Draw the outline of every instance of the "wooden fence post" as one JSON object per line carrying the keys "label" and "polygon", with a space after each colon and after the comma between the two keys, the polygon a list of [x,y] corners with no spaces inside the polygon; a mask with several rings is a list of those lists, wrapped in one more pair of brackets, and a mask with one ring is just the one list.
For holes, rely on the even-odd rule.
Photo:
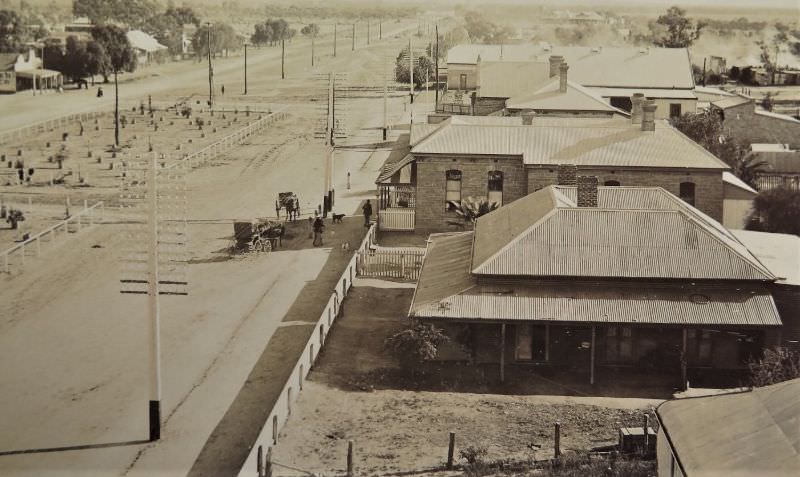
{"label": "wooden fence post", "polygon": [[262,445],[259,445],[257,451],[257,476],[259,477],[263,477],[263,449]]}
{"label": "wooden fence post", "polygon": [[560,457],[561,453],[560,446],[560,434],[561,429],[560,422],[557,421],[554,426],[554,455],[556,459]]}
{"label": "wooden fence post", "polygon": [[348,443],[347,458],[347,477],[353,477],[353,441],[349,439]]}
{"label": "wooden fence post", "polygon": [[646,453],[648,452],[649,436],[648,429],[649,431],[649,416],[646,412],[643,417],[643,439],[644,447],[643,452]]}
{"label": "wooden fence post", "polygon": [[450,431],[449,436],[449,442],[447,458],[447,462],[446,469],[450,471],[453,467],[454,452],[455,444],[455,432]]}
{"label": "wooden fence post", "polygon": [[264,477],[273,477],[272,458],[272,447],[268,447],[266,454],[264,465]]}

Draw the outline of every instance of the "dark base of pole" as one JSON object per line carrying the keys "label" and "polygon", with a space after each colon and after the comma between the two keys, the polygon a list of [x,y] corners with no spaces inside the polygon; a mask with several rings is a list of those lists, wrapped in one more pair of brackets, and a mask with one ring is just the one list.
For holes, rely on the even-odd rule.
{"label": "dark base of pole", "polygon": [[383,127],[385,128],[382,128],[383,136],[383,140],[386,141],[387,139],[387,128]]}
{"label": "dark base of pole", "polygon": [[149,401],[149,441],[156,441],[160,439],[161,429],[161,423],[160,418],[161,412],[160,405],[160,401]]}

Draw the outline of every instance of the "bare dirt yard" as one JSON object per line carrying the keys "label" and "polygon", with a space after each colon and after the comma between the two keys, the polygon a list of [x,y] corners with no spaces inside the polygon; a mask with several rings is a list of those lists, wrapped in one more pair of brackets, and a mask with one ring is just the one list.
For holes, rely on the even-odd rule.
{"label": "bare dirt yard", "polygon": [[274,459],[280,475],[294,475],[285,465],[324,475],[334,475],[345,470],[347,440],[354,440],[357,475],[421,475],[441,469],[446,461],[449,431],[456,432],[456,454],[470,446],[487,449],[486,459],[511,461],[544,460],[553,457],[553,425],[559,420],[562,430],[562,451],[580,451],[615,442],[619,426],[640,426],[644,415],[662,400],[570,395],[543,382],[544,393],[531,392],[515,394],[515,386],[501,387],[496,384],[468,384],[474,387],[453,392],[443,368],[414,384],[397,378],[397,363],[383,352],[383,340],[392,333],[403,328],[413,289],[381,288],[356,286],[346,300],[344,314],[330,334],[326,345],[274,450]]}

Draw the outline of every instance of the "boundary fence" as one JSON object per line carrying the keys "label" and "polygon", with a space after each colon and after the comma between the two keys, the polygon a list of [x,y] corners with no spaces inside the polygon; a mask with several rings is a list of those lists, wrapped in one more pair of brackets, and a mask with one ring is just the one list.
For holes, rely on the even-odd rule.
{"label": "boundary fence", "polygon": [[49,131],[59,127],[63,127],[72,125],[77,121],[88,121],[100,118],[109,114],[113,115],[113,111],[94,111],[92,112],[77,113],[36,123],[9,131],[0,134],[0,144],[6,144],[12,141],[22,139]]}
{"label": "boundary fence", "polygon": [[377,247],[377,248],[358,251],[357,272],[359,277],[382,278],[395,278],[409,280],[418,280],[425,254],[425,249],[417,247]]}
{"label": "boundary fence", "polygon": [[356,273],[359,252],[367,250],[374,245],[377,227],[373,224],[342,274],[326,306],[323,310],[306,345],[272,409],[256,441],[252,445],[249,455],[239,473],[239,477],[260,477],[264,464],[262,460],[265,447],[269,453],[269,448],[276,444],[280,430],[285,424],[291,412],[293,403],[297,398],[308,373],[325,343],[325,339],[335,321],[340,316],[341,302],[346,296],[352,286]]}
{"label": "boundary fence", "polygon": [[26,258],[27,250],[33,248],[34,257],[38,257],[42,252],[42,242],[53,243],[61,236],[70,233],[70,224],[75,224],[78,232],[84,227],[92,226],[98,222],[96,219],[95,214],[98,208],[100,209],[100,220],[102,220],[104,215],[104,202],[100,201],[91,206],[87,206],[86,201],[82,210],[18,244],[4,251],[0,252],[3,258],[3,271],[6,273],[11,273],[10,260],[13,257],[19,257],[18,265],[20,269],[24,269],[26,262]]}

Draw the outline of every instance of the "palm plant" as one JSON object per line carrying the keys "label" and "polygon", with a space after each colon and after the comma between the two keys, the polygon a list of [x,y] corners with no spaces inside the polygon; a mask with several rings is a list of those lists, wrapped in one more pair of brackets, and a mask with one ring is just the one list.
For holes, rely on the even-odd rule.
{"label": "palm plant", "polygon": [[468,197],[468,198],[457,203],[454,212],[463,218],[464,222],[472,224],[477,220],[477,218],[490,212],[498,208],[499,204],[496,202],[490,202],[484,197],[480,197],[476,199],[472,197]]}

